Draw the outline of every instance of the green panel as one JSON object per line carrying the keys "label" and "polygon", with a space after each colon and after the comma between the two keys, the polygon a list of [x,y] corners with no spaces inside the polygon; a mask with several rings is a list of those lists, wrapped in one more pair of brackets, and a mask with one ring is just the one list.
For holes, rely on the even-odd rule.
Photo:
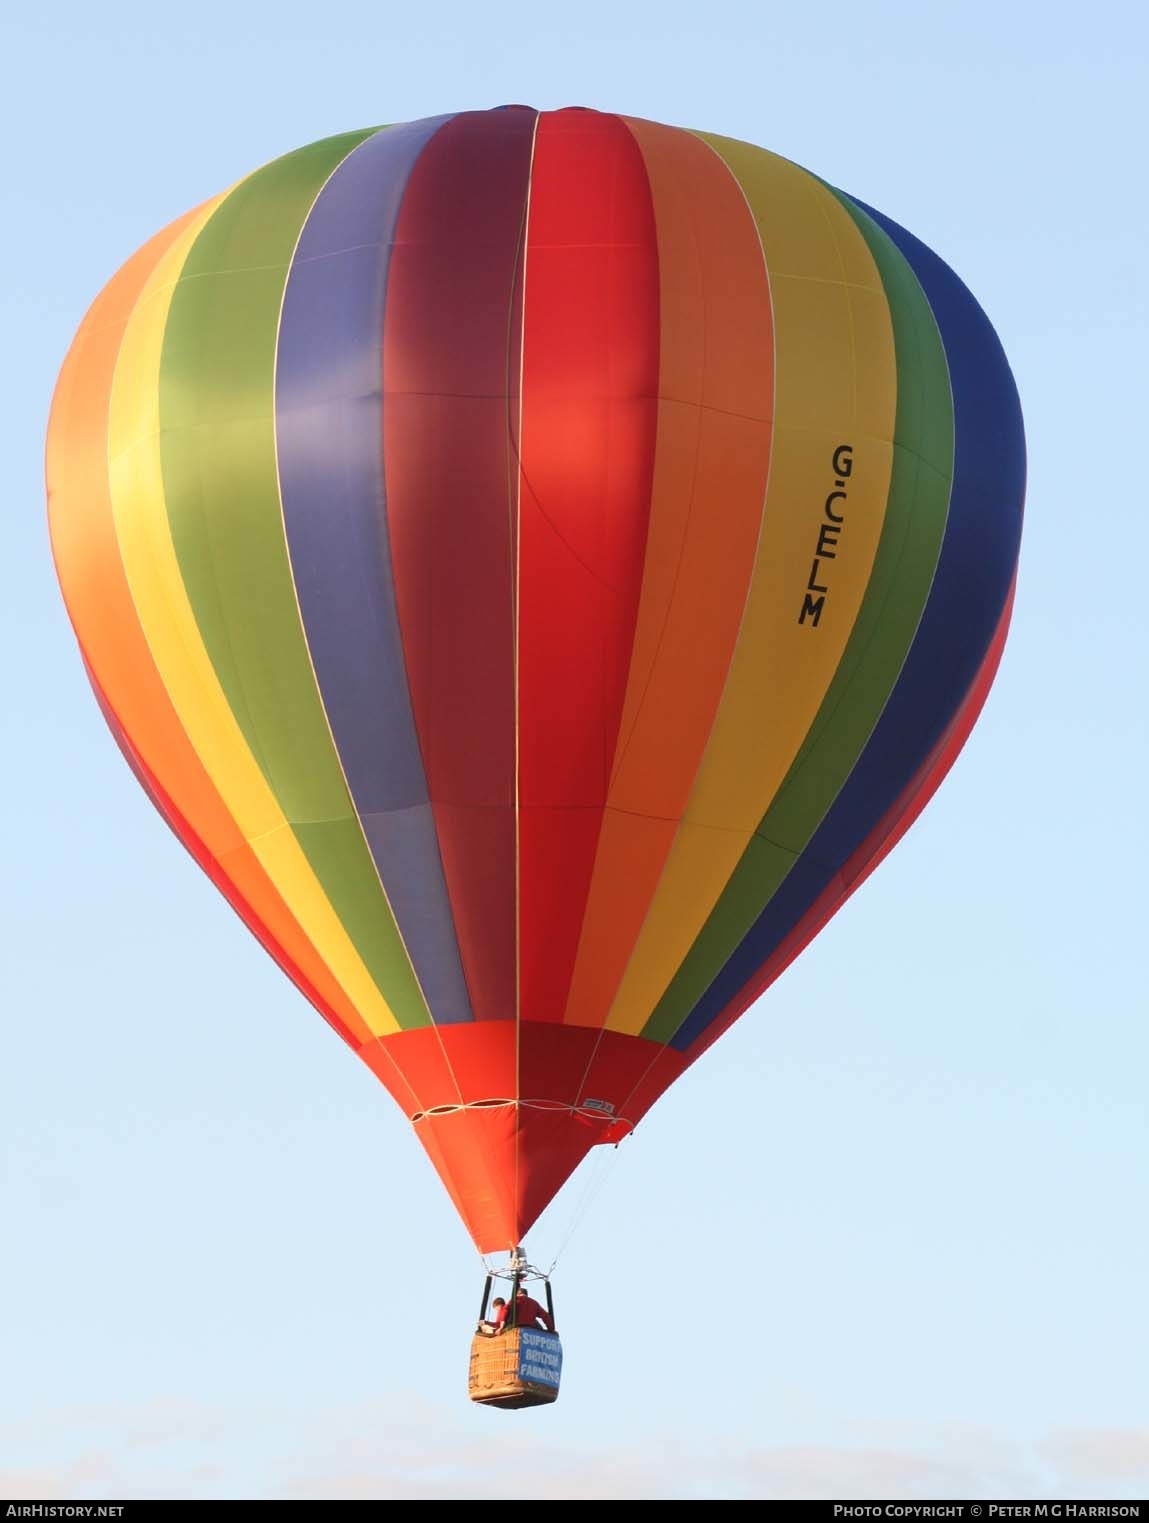
{"label": "green panel", "polygon": [[892,472],[886,515],[868,587],[843,656],[817,716],[782,785],[700,935],[641,1033],[661,1043],[670,1041],[758,918],[815,832],[854,767],[894,687],[919,624],[940,554],[952,484],[954,436],[952,398],[943,346],[932,311],[910,267],[888,236],[844,194],[832,191],[859,228],[874,258],[889,302],[897,365],[897,396]]}
{"label": "green panel", "polygon": [[195,241],[177,285],[164,338],[160,383],[163,473],[170,522],[181,573],[207,650],[235,718],[314,871],[379,988],[404,1028],[431,1022],[356,816],[328,727],[301,625],[283,526],[276,460],[274,386],[278,327],[288,270],[303,223],[330,174],[371,132],[329,138],[275,161],[241,183],[223,202]]}

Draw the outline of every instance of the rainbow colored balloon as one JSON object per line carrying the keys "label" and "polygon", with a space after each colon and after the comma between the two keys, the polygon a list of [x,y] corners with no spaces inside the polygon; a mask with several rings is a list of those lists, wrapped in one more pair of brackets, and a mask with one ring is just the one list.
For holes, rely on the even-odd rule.
{"label": "rainbow colored balloon", "polygon": [[51,531],[60,582],[93,687],[114,735],[156,808],[281,967],[404,1108],[480,1251],[515,1245],[594,1144],[616,1141],[765,990],[900,838],[938,786],[975,722],[998,664],[1009,618],[1021,526],[1025,450],[1019,403],[999,342],[973,297],[937,256],[895,223],[786,160],[742,142],[616,115],[506,106],[331,137],[271,163],[158,234],[111,279],[81,326],[58,383],[47,444]]}

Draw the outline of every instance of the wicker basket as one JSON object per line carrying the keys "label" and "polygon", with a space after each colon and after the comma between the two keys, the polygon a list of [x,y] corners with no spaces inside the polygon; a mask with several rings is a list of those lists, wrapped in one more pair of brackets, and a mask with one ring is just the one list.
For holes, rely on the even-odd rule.
{"label": "wicker basket", "polygon": [[[561,1364],[561,1346],[558,1335],[525,1328],[511,1328],[490,1337],[477,1332],[472,1339],[469,1376],[469,1397],[473,1401],[506,1409],[515,1409],[552,1403],[557,1399]],[[530,1379],[530,1372],[542,1373],[543,1379]]]}

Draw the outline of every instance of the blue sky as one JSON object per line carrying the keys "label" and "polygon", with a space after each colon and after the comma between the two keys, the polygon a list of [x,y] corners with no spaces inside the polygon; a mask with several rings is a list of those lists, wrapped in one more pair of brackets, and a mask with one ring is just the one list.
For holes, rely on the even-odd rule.
{"label": "blue sky", "polygon": [[[1144,10],[1103,0],[1068,20],[1030,6],[640,4],[371,6],[335,0],[308,16],[256,2],[167,10],[113,2],[103,9],[22,7],[5,23],[14,72],[6,92],[4,399],[9,508],[5,547],[5,1052],[0,1329],[0,1494],[14,1497],[375,1498],[1139,1497],[1149,1484],[1145,895],[1146,517],[1141,504],[1146,404]],[[1026,415],[1031,474],[1016,615],[1000,676],[974,737],[922,821],[801,959],[617,1149],[579,1174],[527,1242],[535,1261],[552,1261],[566,1356],[563,1394],[553,1410],[508,1415],[469,1407],[464,1379],[482,1267],[400,1111],[271,964],[151,811],[108,736],[85,684],[50,567],[43,498],[42,440],[54,377],[85,306],[121,262],[155,229],[264,160],[341,129],[505,102],[591,105],[738,136],[786,154],[905,224],[950,262],[986,307],[1011,359]]]}

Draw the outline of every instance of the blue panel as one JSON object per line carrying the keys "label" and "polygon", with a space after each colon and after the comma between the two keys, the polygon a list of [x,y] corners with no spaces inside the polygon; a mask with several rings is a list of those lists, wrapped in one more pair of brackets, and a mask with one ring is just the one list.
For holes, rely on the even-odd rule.
{"label": "blue panel", "polygon": [[561,1342],[556,1334],[523,1327],[520,1332],[518,1378],[558,1390],[560,1381],[562,1362]]}

